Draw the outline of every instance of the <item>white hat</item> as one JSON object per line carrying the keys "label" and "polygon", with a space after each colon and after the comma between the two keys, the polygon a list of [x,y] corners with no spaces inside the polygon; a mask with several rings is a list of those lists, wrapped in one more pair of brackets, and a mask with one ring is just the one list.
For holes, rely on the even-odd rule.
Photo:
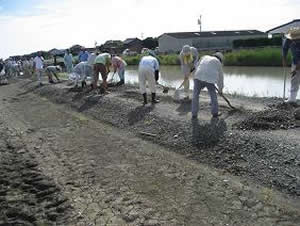
{"label": "white hat", "polygon": [[191,53],[191,49],[189,45],[184,45],[182,49],[182,53],[186,55],[190,53]]}
{"label": "white hat", "polygon": [[300,27],[293,27],[289,29],[289,30],[285,35],[286,38],[292,40],[300,39]]}
{"label": "white hat", "polygon": [[223,62],[224,58],[224,56],[221,52],[217,52],[212,55],[216,57],[222,62]]}

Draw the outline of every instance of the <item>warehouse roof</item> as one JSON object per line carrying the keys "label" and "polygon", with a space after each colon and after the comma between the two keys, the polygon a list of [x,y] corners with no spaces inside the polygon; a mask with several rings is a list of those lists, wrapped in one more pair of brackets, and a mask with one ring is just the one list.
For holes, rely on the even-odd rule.
{"label": "warehouse roof", "polygon": [[175,38],[182,39],[190,38],[205,37],[215,37],[234,36],[239,36],[248,35],[246,36],[253,35],[261,35],[266,33],[256,30],[236,30],[234,31],[214,31],[196,32],[186,32],[168,33],[164,33],[167,35],[171,36]]}
{"label": "warehouse roof", "polygon": [[272,32],[282,28],[287,27],[287,30],[291,25],[295,25],[293,24],[300,26],[300,19],[296,19],[292,21],[276,27],[271,29],[265,32],[269,33],[273,33]]}

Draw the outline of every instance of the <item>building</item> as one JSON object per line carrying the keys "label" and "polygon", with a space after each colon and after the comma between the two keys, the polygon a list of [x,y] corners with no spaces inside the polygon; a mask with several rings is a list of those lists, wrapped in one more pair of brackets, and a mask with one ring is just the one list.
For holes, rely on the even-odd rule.
{"label": "building", "polygon": [[133,51],[139,53],[140,53],[143,48],[143,43],[140,39],[136,38],[130,38],[126,39],[123,43],[124,45],[124,49],[130,49],[128,50]]}
{"label": "building", "polygon": [[278,34],[287,33],[288,30],[292,27],[300,27],[300,19],[296,19],[290,22],[276,27],[267,31],[266,33],[274,35],[274,34]]}
{"label": "building", "polygon": [[102,45],[99,47],[101,52],[108,52],[114,54],[118,54],[122,53],[122,52],[125,48],[123,42],[119,40],[110,40],[108,41],[107,41]]}
{"label": "building", "polygon": [[73,46],[69,48],[70,52],[74,55],[78,55],[81,50],[85,48],[86,47],[76,44],[78,45],[73,45]]}
{"label": "building", "polygon": [[217,31],[195,32],[187,32],[169,33],[165,33],[159,37],[158,41],[159,43],[159,51],[164,53],[177,52],[181,50],[184,45],[190,45],[195,47],[200,50],[211,50],[220,49],[218,50],[232,49],[234,40],[243,39],[263,38],[268,37],[266,33],[256,30],[237,30],[235,31]]}

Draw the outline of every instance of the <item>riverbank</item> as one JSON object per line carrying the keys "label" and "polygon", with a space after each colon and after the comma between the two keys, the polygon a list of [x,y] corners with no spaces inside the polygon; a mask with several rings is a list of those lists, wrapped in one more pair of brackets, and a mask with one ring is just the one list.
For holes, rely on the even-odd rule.
{"label": "riverbank", "polygon": [[[18,145],[4,145],[1,149],[0,153],[13,153],[21,156],[23,152],[32,154],[41,174],[54,180],[57,189],[55,194],[65,198],[70,207],[64,209],[67,218],[63,218],[57,213],[58,225],[101,225],[105,224],[126,225],[199,225],[199,221],[203,225],[298,225],[300,221],[299,203],[300,191],[299,151],[300,143],[298,138],[299,130],[298,125],[292,114],[295,108],[281,104],[281,100],[274,98],[255,98],[228,96],[231,102],[238,110],[231,110],[224,101],[220,99],[220,111],[223,113],[219,120],[211,121],[209,99],[206,93],[201,94],[199,120],[191,121],[190,102],[175,103],[172,99],[172,89],[167,96],[160,89],[157,94],[161,100],[160,104],[142,106],[142,98],[135,86],[111,87],[108,95],[100,95],[87,89],[71,89],[67,81],[52,85],[37,86],[36,82],[24,78],[20,80],[12,81],[9,85],[0,87],[1,97],[0,101],[1,105],[0,123],[3,127],[2,135],[9,129],[15,132],[9,135],[10,139],[19,139]],[[8,214],[8,218],[0,218],[0,222],[13,222],[15,218]],[[0,201],[9,204],[6,193],[1,192]],[[48,211],[40,205],[41,211]],[[13,183],[13,178],[6,183]],[[37,196],[33,190],[32,197]]]}

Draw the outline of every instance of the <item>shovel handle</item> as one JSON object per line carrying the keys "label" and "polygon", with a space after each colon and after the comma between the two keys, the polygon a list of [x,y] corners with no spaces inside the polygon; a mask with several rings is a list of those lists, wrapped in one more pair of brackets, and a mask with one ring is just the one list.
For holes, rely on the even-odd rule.
{"label": "shovel handle", "polygon": [[237,109],[235,107],[231,105],[230,101],[222,94],[224,93],[220,93],[217,87],[215,85],[215,88],[220,96],[226,101],[230,108],[235,109]]}
{"label": "shovel handle", "polygon": [[188,77],[187,78],[185,77],[183,81],[179,87],[176,89],[179,89],[184,85],[185,81],[189,79],[190,75],[195,71],[195,68],[192,68]]}

